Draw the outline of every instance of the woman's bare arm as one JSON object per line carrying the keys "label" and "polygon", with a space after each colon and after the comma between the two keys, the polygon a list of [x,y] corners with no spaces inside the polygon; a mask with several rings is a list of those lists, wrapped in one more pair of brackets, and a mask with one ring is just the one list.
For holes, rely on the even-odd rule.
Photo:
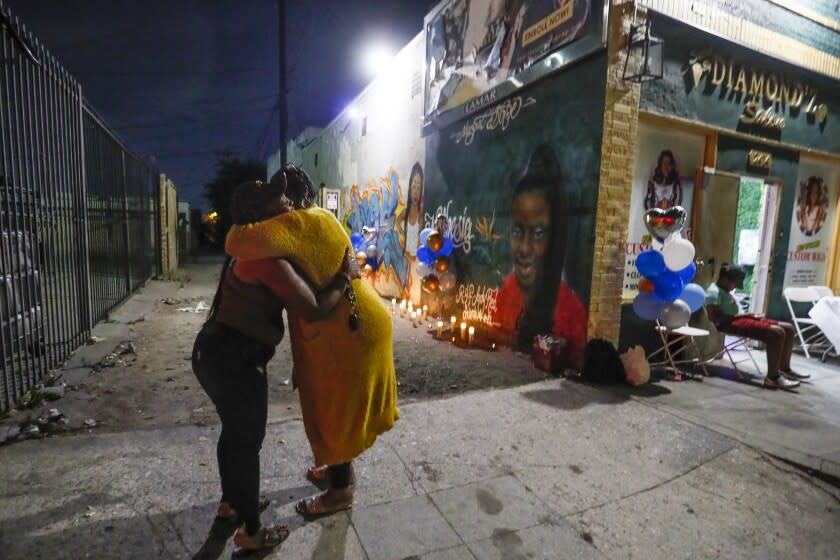
{"label": "woman's bare arm", "polygon": [[325,319],[339,303],[351,279],[351,269],[349,252],[345,252],[345,258],[340,269],[327,287],[318,293],[313,292],[309,284],[288,261],[281,259],[274,259],[269,266],[259,267],[256,276],[258,281],[269,288],[276,295],[280,298],[286,308],[290,313],[298,315],[309,321],[317,321]]}

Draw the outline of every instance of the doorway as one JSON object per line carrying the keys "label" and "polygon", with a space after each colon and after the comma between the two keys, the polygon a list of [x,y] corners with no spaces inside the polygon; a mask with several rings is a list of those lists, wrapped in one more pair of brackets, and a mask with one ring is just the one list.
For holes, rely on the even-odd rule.
{"label": "doorway", "polygon": [[735,295],[743,312],[764,313],[766,309],[767,297],[771,273],[771,260],[778,216],[780,182],[776,180],[703,170],[701,188],[696,190],[694,208],[694,240],[698,270],[695,282],[706,288],[716,280],[721,267],[728,262],[742,265],[747,273],[743,290],[736,291]]}

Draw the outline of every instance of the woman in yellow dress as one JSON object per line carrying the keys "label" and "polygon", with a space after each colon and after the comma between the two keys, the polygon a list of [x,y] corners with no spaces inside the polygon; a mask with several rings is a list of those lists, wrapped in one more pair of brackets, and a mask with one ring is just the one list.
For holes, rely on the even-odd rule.
{"label": "woman in yellow dress", "polygon": [[[328,488],[323,494],[298,502],[296,511],[308,519],[353,507],[353,477],[351,461],[372,445],[377,437],[392,428],[398,418],[396,378],[392,345],[392,320],[388,309],[373,288],[363,280],[355,278],[350,285],[345,298],[325,321],[311,322],[293,313],[287,314],[294,362],[293,378],[299,392],[305,430],[316,465],[328,465],[324,476],[314,477],[311,469],[309,478],[322,480]],[[226,240],[226,252],[239,261],[282,258],[291,262],[313,285],[315,292],[329,285],[347,250],[352,250],[350,239],[344,228],[330,212],[316,207],[306,208],[314,193],[311,181],[302,169],[288,164],[282,170],[288,186],[287,193],[296,210],[272,216],[256,223],[231,227]]]}

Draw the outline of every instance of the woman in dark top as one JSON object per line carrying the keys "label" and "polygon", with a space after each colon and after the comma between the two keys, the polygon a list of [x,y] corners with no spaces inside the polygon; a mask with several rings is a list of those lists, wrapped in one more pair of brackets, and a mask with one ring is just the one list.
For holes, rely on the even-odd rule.
{"label": "woman in dark top", "polygon": [[[289,536],[287,527],[262,527],[259,512],[269,504],[259,497],[260,466],[259,455],[265,432],[267,417],[267,364],[284,335],[282,312],[285,308],[312,321],[324,319],[339,302],[352,278],[358,276],[347,253],[343,264],[333,280],[320,294],[314,294],[307,281],[298,274],[288,261],[280,259],[266,259],[247,261],[226,260],[208,319],[195,340],[192,358],[193,371],[215,406],[223,425],[216,449],[223,496],[216,512],[217,521],[229,522],[239,527],[234,536],[234,544],[239,549],[256,550],[275,547]],[[287,212],[293,208],[285,196],[286,181],[282,180],[266,184],[258,181],[238,185],[231,202],[231,213],[234,224],[249,224],[264,216],[267,208],[273,215]]]}

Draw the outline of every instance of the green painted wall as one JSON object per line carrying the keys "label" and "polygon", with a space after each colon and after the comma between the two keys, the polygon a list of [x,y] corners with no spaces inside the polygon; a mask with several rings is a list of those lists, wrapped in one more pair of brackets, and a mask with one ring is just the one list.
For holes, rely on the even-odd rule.
{"label": "green painted wall", "polygon": [[[652,23],[654,35],[664,39],[664,79],[645,83],[642,88],[641,107],[646,110],[700,122],[786,143],[840,154],[840,84],[821,75],[806,71],[701,31],[665,16],[654,14]],[[817,90],[816,105],[826,104],[828,111],[826,120],[820,124],[815,116],[806,114],[805,108],[811,97],[806,95],[799,109],[779,102],[770,103],[765,99],[754,99],[747,94],[734,91],[726,86],[727,79],[721,87],[713,85],[710,74],[704,74],[696,84],[690,62],[692,54],[696,55],[704,49],[709,49],[711,53],[736,64],[732,83],[737,83],[738,66],[744,66],[748,88],[751,66],[764,72],[766,81],[771,73],[792,84],[800,82]],[[782,131],[738,123],[746,103],[751,101],[758,101],[762,109],[771,109],[776,115],[785,117],[786,124]],[[701,61],[707,55],[701,53]]]}
{"label": "green painted wall", "polygon": [[527,297],[549,308],[554,304],[559,278],[571,288],[585,307],[589,301],[594,245],[594,227],[597,202],[606,82],[606,55],[602,52],[524,89],[484,111],[442,129],[426,138],[426,216],[429,223],[440,210],[448,214],[452,237],[456,241],[455,264],[459,284],[498,289],[517,272],[515,249],[513,212],[516,190],[526,172],[555,176],[553,171],[534,166],[534,155],[548,151],[559,166],[560,178],[551,180],[555,203],[550,209],[550,226],[543,234],[564,247],[560,250],[550,250],[534,264],[543,271],[553,272],[551,286],[545,285],[542,294],[535,288]]}
{"label": "green painted wall", "polygon": [[[803,43],[840,57],[840,33],[832,30],[827,27],[803,17],[785,8],[764,0],[706,0],[702,4],[709,4],[740,19],[753,22],[763,27],[791,37]],[[832,21],[840,22],[840,3],[836,0],[798,0],[798,4]]]}

